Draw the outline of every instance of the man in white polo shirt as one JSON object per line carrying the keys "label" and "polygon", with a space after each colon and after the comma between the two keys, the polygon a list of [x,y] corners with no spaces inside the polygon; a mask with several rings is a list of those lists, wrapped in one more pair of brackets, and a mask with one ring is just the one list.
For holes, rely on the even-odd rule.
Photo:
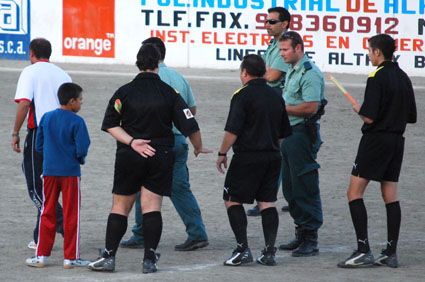
{"label": "man in white polo shirt", "polygon": [[[35,141],[38,125],[44,113],[60,107],[59,101],[57,95],[58,88],[65,82],[72,82],[70,76],[57,66],[49,62],[49,59],[52,51],[50,42],[43,38],[37,38],[32,40],[29,46],[29,56],[31,65],[26,67],[22,72],[19,79],[15,96],[15,102],[18,103],[16,117],[12,134],[12,147],[15,152],[21,153],[19,132],[24,121],[28,116],[27,133],[24,146],[22,168],[26,178],[29,196],[38,209],[37,222],[34,232],[34,240],[29,243],[28,247],[35,249],[38,241],[38,229],[41,209],[43,204],[42,182],[40,177],[42,170],[43,158],[41,154],[35,150]],[[63,223],[62,207],[58,203],[57,210],[57,221],[56,232],[63,234]]]}

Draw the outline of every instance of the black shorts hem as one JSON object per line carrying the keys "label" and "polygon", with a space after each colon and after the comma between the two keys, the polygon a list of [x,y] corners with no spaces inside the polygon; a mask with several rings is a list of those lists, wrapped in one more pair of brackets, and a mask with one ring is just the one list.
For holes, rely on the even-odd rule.
{"label": "black shorts hem", "polygon": [[154,188],[147,186],[142,186],[144,187],[151,192],[160,196],[165,196],[170,197],[171,195],[171,186],[169,190],[168,188],[168,191],[163,191],[166,189],[164,189],[157,191],[159,190]]}
{"label": "black shorts hem", "polygon": [[351,175],[357,177],[359,177],[365,179],[369,181],[384,182],[399,182],[399,178],[395,179],[385,179],[383,176],[382,178],[371,176],[367,176],[363,174],[355,173],[353,170],[351,174]]}

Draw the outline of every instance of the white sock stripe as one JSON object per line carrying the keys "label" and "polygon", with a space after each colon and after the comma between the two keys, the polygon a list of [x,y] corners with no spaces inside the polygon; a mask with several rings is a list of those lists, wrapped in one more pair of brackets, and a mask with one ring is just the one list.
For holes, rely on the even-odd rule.
{"label": "white sock stripe", "polygon": [[80,257],[79,247],[80,239],[80,214],[81,202],[81,198],[80,181],[81,179],[78,175],[77,178],[77,191],[78,197],[77,202],[78,200],[77,213],[77,227],[76,246],[76,259],[79,259]]}
{"label": "white sock stripe", "polygon": [[[36,242],[36,247],[35,254],[37,257],[38,246],[39,248],[40,236],[41,232],[42,216],[43,213],[45,208],[45,203],[43,200],[40,212],[40,217],[38,227],[38,242]],[[45,199],[44,188],[44,175],[41,175],[42,187],[43,187],[42,191],[43,195],[43,199]]]}
{"label": "white sock stripe", "polygon": [[[43,203],[44,195],[43,191],[42,192],[43,194],[43,198],[41,198],[39,194],[37,192],[36,186],[35,167],[34,157],[35,147],[35,137],[36,139],[35,128],[32,132],[31,141],[32,139],[31,150],[31,163],[32,169],[31,173],[32,173],[33,184],[33,188],[34,194],[38,199],[39,203],[41,204]],[[42,185],[41,189],[43,190],[43,185]],[[37,208],[39,208],[38,205]]]}

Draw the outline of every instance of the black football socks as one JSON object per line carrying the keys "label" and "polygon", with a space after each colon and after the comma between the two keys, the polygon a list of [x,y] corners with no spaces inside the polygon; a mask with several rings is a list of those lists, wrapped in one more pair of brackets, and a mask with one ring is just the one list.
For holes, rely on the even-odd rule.
{"label": "black football socks", "polygon": [[143,229],[145,246],[144,253],[144,259],[149,259],[155,262],[155,253],[159,243],[161,237],[163,224],[162,220],[161,211],[154,211],[143,214]]}
{"label": "black football socks", "polygon": [[107,257],[115,256],[120,242],[125,233],[127,229],[127,217],[123,215],[112,213],[110,213],[108,217],[106,233],[105,246],[105,251],[103,255],[104,258],[109,258]]}
{"label": "black football socks", "polygon": [[279,219],[277,210],[275,207],[271,207],[265,209],[261,211],[262,221],[263,232],[265,241],[265,243],[267,250],[273,250],[275,245],[276,238],[278,229]]}
{"label": "black football socks", "polygon": [[241,205],[233,205],[227,209],[228,216],[230,224],[235,236],[237,243],[237,250],[242,252],[243,251],[248,248],[247,233],[247,217],[245,213],[244,207]]}
{"label": "black football socks", "polygon": [[362,198],[349,202],[349,206],[352,219],[356,234],[358,247],[358,252],[366,253],[370,250],[368,238],[367,221],[367,212]]}
{"label": "black football socks", "polygon": [[386,203],[387,219],[387,230],[388,234],[387,241],[386,255],[391,255],[397,252],[396,251],[398,241],[401,222],[401,210],[400,206],[399,201],[397,201],[387,204]]}

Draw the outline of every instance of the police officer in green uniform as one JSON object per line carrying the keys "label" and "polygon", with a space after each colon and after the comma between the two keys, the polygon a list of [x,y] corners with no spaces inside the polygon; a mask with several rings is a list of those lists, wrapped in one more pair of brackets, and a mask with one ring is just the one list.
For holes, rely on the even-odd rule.
{"label": "police officer in green uniform", "polygon": [[318,170],[320,166],[316,161],[317,153],[322,142],[320,137],[319,126],[319,112],[323,112],[324,94],[324,80],[321,71],[305,56],[303,40],[299,34],[289,30],[283,34],[279,41],[281,55],[286,63],[290,64],[287,74],[283,95],[293,134],[283,141],[281,149],[283,159],[282,170],[282,187],[285,198],[289,204],[289,210],[296,226],[296,238],[288,244],[282,245],[278,248],[285,250],[293,250],[292,256],[310,256],[318,254],[318,230],[323,223],[322,210],[319,186]]}
{"label": "police officer in green uniform", "polygon": [[[280,7],[275,7],[268,9],[268,14],[265,23],[265,27],[269,36],[273,36],[266,51],[262,57],[266,65],[266,72],[263,78],[266,79],[268,85],[280,94],[281,94],[285,81],[285,76],[289,66],[280,55],[279,44],[279,40],[283,33],[287,31],[290,24],[291,16],[287,9]],[[261,214],[257,204],[252,208],[248,209],[247,214],[249,216],[260,216]],[[282,211],[288,211],[288,206],[282,206]],[[280,188],[281,176],[279,178],[277,190]]]}
{"label": "police officer in green uniform", "polygon": [[265,25],[268,35],[273,37],[270,41],[267,49],[263,56],[263,58],[266,64],[266,73],[263,77],[267,80],[267,84],[276,90],[281,93],[285,80],[285,75],[288,69],[288,64],[284,62],[283,58],[280,55],[279,44],[279,40],[283,33],[287,31],[289,27],[290,23],[291,16],[287,9],[280,7],[276,7],[268,9],[268,15],[266,20]]}

